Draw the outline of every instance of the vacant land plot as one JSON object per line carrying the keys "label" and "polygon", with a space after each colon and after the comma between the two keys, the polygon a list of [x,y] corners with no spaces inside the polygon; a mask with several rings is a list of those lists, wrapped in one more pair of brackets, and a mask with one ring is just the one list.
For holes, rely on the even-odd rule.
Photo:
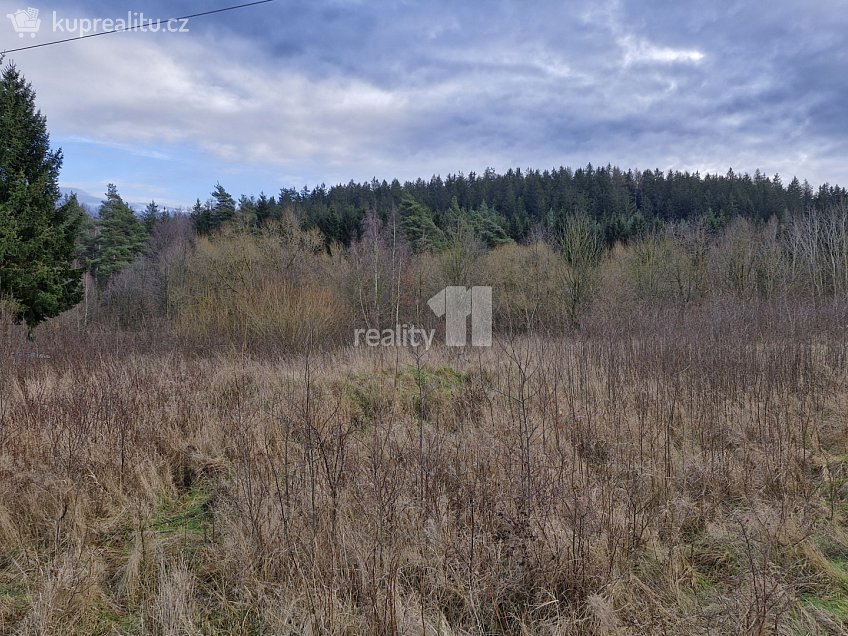
{"label": "vacant land plot", "polygon": [[43,634],[545,633],[550,634],[841,634],[848,630],[848,402],[847,343],[836,329],[806,339],[790,331],[756,336],[741,322],[710,332],[695,326],[662,329],[637,337],[622,333],[564,338],[499,338],[493,349],[461,355],[447,349],[308,352],[282,360],[232,355],[134,354],[9,362],[4,366],[0,422],[0,632]]}

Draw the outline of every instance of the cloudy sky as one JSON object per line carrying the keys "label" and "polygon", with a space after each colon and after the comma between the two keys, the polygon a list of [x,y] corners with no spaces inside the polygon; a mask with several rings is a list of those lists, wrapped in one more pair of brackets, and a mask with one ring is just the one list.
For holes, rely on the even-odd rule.
{"label": "cloudy sky", "polygon": [[[112,181],[128,200],[183,204],[206,197],[218,180],[232,193],[273,193],[284,187],[399,177],[403,179],[494,169],[614,163],[625,168],[655,168],[715,172],[760,170],[820,182],[848,184],[848,8],[845,0],[702,3],[688,0],[502,1],[444,1],[278,0],[258,7],[192,20],[189,33],[125,33],[7,55],[34,85],[55,144],[65,151],[62,185],[99,196]],[[1,0],[0,48],[6,49],[68,37],[53,31],[54,18],[125,18],[130,11],[161,19],[238,4],[238,0],[107,1]],[[6,15],[29,6],[39,8],[43,26],[36,39],[18,37]]]}

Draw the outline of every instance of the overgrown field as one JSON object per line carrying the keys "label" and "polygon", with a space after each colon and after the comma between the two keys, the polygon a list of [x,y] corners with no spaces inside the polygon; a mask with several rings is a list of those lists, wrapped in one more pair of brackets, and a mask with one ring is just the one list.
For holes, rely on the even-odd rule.
{"label": "overgrown field", "polygon": [[588,329],[576,335],[499,337],[492,350],[306,350],[286,357],[137,352],[115,343],[36,358],[3,350],[0,395],[0,634],[843,634],[848,632],[848,344],[841,321],[816,310],[802,314],[788,311],[771,322],[753,322],[738,314],[668,313],[628,329]]}

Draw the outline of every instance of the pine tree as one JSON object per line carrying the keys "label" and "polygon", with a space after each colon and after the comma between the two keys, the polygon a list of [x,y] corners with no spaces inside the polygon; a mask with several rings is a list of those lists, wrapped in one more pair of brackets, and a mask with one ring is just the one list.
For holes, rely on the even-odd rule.
{"label": "pine tree", "polygon": [[401,203],[400,209],[402,220],[402,226],[407,237],[416,252],[439,251],[446,247],[446,238],[444,233],[434,222],[432,214],[428,208],[414,199],[410,196],[406,196]]}
{"label": "pine tree", "polygon": [[235,200],[224,188],[219,182],[212,193],[213,202],[212,207],[212,230],[216,230],[226,223],[232,220],[236,213],[236,204]]}
{"label": "pine tree", "polygon": [[255,198],[242,195],[239,200],[238,205],[238,209],[234,217],[234,226],[241,230],[245,231],[258,226],[258,216],[256,210],[256,202]]}
{"label": "pine tree", "polygon": [[501,224],[502,219],[498,217],[495,211],[489,208],[484,201],[480,208],[471,214],[471,223],[475,231],[480,238],[489,248],[493,248],[513,242]]}
{"label": "pine tree", "polygon": [[270,200],[263,191],[256,202],[255,209],[256,219],[257,225],[261,227],[265,222],[271,218],[274,211],[275,203],[273,196]]}
{"label": "pine tree", "polygon": [[99,232],[97,225],[97,220],[85,209],[80,206],[82,213],[82,221],[77,241],[76,253],[79,261],[84,271],[89,272],[93,272],[94,262],[97,256],[97,247]]}
{"label": "pine tree", "polygon": [[205,205],[198,199],[190,214],[196,230],[200,234],[209,234],[218,230],[225,224],[232,221],[236,214],[236,201],[224,188],[219,182],[212,193],[212,198]]}
{"label": "pine tree", "polygon": [[70,199],[61,204],[58,178],[62,163],[62,150],[51,151],[46,119],[35,107],[35,93],[13,64],[4,69],[0,78],[0,209],[0,298],[11,304],[16,319],[27,323],[30,339],[35,326],[76,305],[82,299],[81,270],[74,267],[77,239],[82,221],[78,205]]}

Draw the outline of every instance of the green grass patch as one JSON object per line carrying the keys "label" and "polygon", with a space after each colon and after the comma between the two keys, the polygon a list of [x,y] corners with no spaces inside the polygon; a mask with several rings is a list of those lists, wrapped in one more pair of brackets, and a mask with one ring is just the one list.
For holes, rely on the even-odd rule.
{"label": "green grass patch", "polygon": [[373,377],[353,377],[343,390],[360,414],[362,424],[370,425],[389,405],[389,400],[385,391]]}
{"label": "green grass patch", "polygon": [[820,536],[815,538],[815,544],[820,550],[826,561],[826,573],[833,580],[837,582],[848,592],[848,547],[828,536]]}
{"label": "green grass patch", "polygon": [[838,594],[827,597],[819,597],[811,595],[802,597],[802,601],[808,606],[828,613],[838,620],[844,623],[848,623],[848,596]]}
{"label": "green grass patch", "polygon": [[695,590],[700,594],[712,594],[716,588],[716,583],[707,574],[696,571],[694,574],[694,580],[693,582]]}
{"label": "green grass patch", "polygon": [[410,374],[414,380],[417,387],[422,382],[427,385],[434,385],[441,389],[448,391],[458,389],[470,381],[470,374],[460,372],[450,367],[441,367],[435,370],[429,370],[425,368],[420,369],[409,366]]}
{"label": "green grass patch", "polygon": [[176,498],[169,498],[162,501],[152,524],[152,529],[159,533],[168,534],[186,533],[197,535],[204,535],[209,531],[211,524],[210,494],[202,488],[195,486],[187,491],[183,496]]}
{"label": "green grass patch", "polygon": [[363,427],[370,425],[383,413],[389,412],[398,405],[409,414],[417,417],[421,411],[421,391],[425,394],[424,407],[424,417],[429,421],[435,417],[439,417],[450,411],[450,407],[460,395],[462,390],[471,380],[470,374],[463,373],[447,366],[436,369],[417,368],[407,365],[396,372],[388,368],[377,376],[366,374],[352,376],[344,383],[342,390],[357,411]]}
{"label": "green grass patch", "polygon": [[113,607],[105,606],[100,611],[97,623],[98,631],[105,633],[117,633],[125,635],[134,635],[142,633],[142,623],[140,619],[134,616],[122,614]]}
{"label": "green grass patch", "polygon": [[13,599],[23,597],[29,597],[29,591],[25,585],[16,583],[0,583],[0,598],[9,599]]}
{"label": "green grass patch", "polygon": [[[459,402],[462,398],[461,394],[464,386],[470,382],[470,376],[459,372],[449,367],[443,367],[433,370],[408,367],[409,371],[405,378],[405,384],[407,391],[411,396],[411,414],[417,417],[423,413],[424,419],[429,422],[442,424],[456,422]],[[424,409],[420,408],[422,391],[424,398]]]}
{"label": "green grass patch", "polygon": [[0,616],[4,616],[7,620],[11,617],[16,616],[26,611],[30,606],[32,599],[31,593],[25,585],[13,582],[0,582]]}

